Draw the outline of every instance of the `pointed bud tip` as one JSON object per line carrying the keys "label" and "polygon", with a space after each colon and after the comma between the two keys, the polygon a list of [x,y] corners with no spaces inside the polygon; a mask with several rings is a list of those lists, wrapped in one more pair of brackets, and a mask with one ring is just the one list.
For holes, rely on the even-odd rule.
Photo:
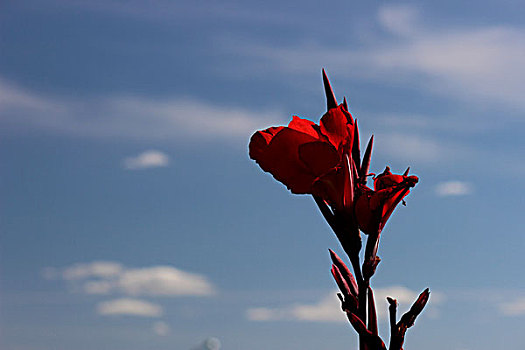
{"label": "pointed bud tip", "polygon": [[327,109],[336,108],[337,106],[337,101],[334,94],[327,76],[324,67],[322,70],[324,88],[327,101]]}

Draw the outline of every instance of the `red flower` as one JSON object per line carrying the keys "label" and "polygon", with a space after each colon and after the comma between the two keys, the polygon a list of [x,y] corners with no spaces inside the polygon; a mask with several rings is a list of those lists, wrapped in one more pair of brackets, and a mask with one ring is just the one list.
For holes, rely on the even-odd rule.
{"label": "red flower", "polygon": [[359,194],[355,204],[355,212],[358,224],[361,230],[367,234],[376,234],[381,231],[395,208],[410,191],[410,188],[415,186],[418,181],[417,176],[408,176],[408,168],[404,175],[396,175],[391,173],[389,167],[386,167],[385,171],[374,179],[374,190],[362,185],[359,186]]}
{"label": "red flower", "polygon": [[[272,127],[255,133],[250,140],[249,154],[261,167],[265,171],[269,172],[295,194],[313,194],[321,210],[340,239],[349,231],[358,233],[357,226],[365,233],[379,233],[396,206],[417,182],[417,177],[413,176],[391,174],[388,166],[384,173],[375,178],[373,190],[366,186],[373,142],[373,136],[369,142],[361,161],[360,156],[358,127],[348,110],[345,100],[338,106],[327,77],[323,69],[323,78],[327,102],[328,112],[322,116],[319,125],[305,119],[294,116],[288,126]],[[327,203],[333,210],[325,208]]]}
{"label": "red flower", "polygon": [[271,173],[276,179],[284,184],[295,194],[311,194],[321,197],[332,206],[339,209],[343,208],[344,184],[345,180],[343,166],[345,155],[349,155],[352,149],[355,123],[351,115],[343,104],[329,109],[321,119],[319,125],[305,119],[294,116],[288,126],[272,127],[265,130],[256,132],[251,138],[249,146],[249,155],[266,171]]}

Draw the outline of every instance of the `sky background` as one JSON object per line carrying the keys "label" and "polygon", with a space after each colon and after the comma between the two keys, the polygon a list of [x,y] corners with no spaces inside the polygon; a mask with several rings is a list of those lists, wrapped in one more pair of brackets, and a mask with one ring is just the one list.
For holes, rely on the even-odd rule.
{"label": "sky background", "polygon": [[0,348],[7,350],[178,350],[357,349],[357,339],[339,308],[330,274],[329,248],[342,252],[310,196],[294,196],[248,158],[247,143],[254,130],[287,123],[294,114],[317,122],[326,109],[320,70],[326,68],[337,98],[347,97],[352,114],[359,120],[362,143],[375,134],[371,171],[380,173],[387,164],[397,173],[409,166],[421,181],[394,213],[383,232],[379,254],[383,259],[373,280],[381,318],[381,334],[388,340],[385,296],[397,297],[404,311],[424,288],[431,287],[430,304],[407,335],[405,349],[452,350],[525,349],[525,241],[521,224],[524,206],[525,25],[523,1],[325,1],[224,1],[5,0],[0,3]]}

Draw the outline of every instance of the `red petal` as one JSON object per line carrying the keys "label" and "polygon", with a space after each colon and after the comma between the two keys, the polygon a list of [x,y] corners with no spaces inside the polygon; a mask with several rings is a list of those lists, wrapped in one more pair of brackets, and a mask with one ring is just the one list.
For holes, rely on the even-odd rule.
{"label": "red petal", "polygon": [[360,186],[359,189],[361,193],[356,201],[354,210],[358,224],[361,230],[366,234],[377,233],[378,228],[379,229],[381,217],[381,212],[379,206],[380,203],[375,195],[374,191],[365,186]]}
{"label": "red petal", "polygon": [[341,160],[337,152],[332,145],[326,142],[319,141],[315,142],[311,142],[300,145],[298,150],[299,154],[299,157],[302,161],[310,170],[315,176],[321,176],[327,173],[339,164]]}
{"label": "red petal", "polygon": [[357,169],[361,168],[360,148],[359,131],[357,121],[356,119],[354,124],[353,131],[353,138],[352,153],[352,157]]}
{"label": "red petal", "polygon": [[297,131],[299,131],[319,139],[319,131],[318,133],[319,126],[314,123],[314,122],[295,116],[293,116],[292,120],[289,124],[288,127]]}
{"label": "red petal", "polygon": [[[338,106],[337,108],[332,108],[321,118],[320,125],[321,133],[327,137],[329,141],[337,150],[341,151],[343,145],[347,150],[351,150],[353,139],[353,121],[350,113],[346,112],[342,106]],[[351,127],[347,127],[349,123]]]}
{"label": "red petal", "polygon": [[406,177],[402,175],[389,174],[389,175],[378,175],[374,181],[374,189],[377,191],[387,188],[395,186],[403,182]]}
{"label": "red petal", "polygon": [[345,153],[343,163],[343,174],[344,178],[343,195],[343,204],[345,211],[349,212],[351,210],[354,200],[354,176],[352,170],[353,163],[353,159],[349,158],[348,154]]}
{"label": "red petal", "polygon": [[344,210],[343,202],[343,198],[344,176],[342,168],[336,168],[328,173],[316,179],[312,187],[312,192],[313,194],[322,198],[327,201],[330,205],[340,210]]}
{"label": "red petal", "polygon": [[300,194],[311,193],[311,186],[317,177],[312,172],[300,159],[298,151],[300,145],[307,143],[317,141],[314,137],[298,131],[288,128],[282,128],[272,139],[270,143],[265,147],[261,147],[261,136],[256,137],[257,133],[252,137],[250,144],[250,155],[261,167],[264,170],[271,173],[276,179],[286,185],[293,193]]}
{"label": "red petal", "polygon": [[397,188],[392,190],[388,189],[380,191],[381,192],[386,191],[390,191],[389,192],[384,201],[382,210],[381,227],[382,229],[395,208],[410,191],[408,187],[401,186]]}
{"label": "red petal", "polygon": [[263,153],[265,152],[268,145],[276,134],[285,127],[281,126],[279,127],[272,127],[265,130],[258,131],[251,137],[249,145],[249,155],[251,159],[257,160],[263,157]]}

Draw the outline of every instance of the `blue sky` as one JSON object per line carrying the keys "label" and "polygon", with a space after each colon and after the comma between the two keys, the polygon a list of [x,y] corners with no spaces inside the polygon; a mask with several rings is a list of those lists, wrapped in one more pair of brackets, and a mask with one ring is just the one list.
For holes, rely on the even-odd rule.
{"label": "blue sky", "polygon": [[[421,181],[407,199],[407,207],[398,207],[384,230],[379,254],[383,260],[373,281],[378,301],[387,295],[399,298],[402,310],[427,286],[432,290],[431,303],[408,334],[405,349],[487,350],[497,348],[524,349],[525,300],[523,217],[524,140],[525,42],[524,3],[517,1],[366,2],[266,1],[140,1],[20,0],[0,4],[0,141],[1,145],[0,346],[5,350],[282,349],[356,349],[356,335],[339,311],[327,248],[341,249],[309,196],[294,196],[247,157],[247,143],[254,130],[287,123],[294,114],[317,122],[325,107],[320,68],[326,68],[338,99],[347,96],[352,114],[359,120],[362,141],[376,135],[371,171],[381,172],[386,164],[399,173],[409,166]],[[382,335],[389,338],[385,322],[380,324]]]}

